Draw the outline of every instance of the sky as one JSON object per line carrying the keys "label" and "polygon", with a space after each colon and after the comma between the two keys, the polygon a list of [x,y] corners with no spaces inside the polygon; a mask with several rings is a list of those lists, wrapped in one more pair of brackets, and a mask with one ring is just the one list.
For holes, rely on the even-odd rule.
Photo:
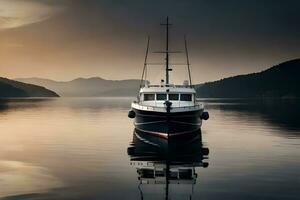
{"label": "sky", "polygon": [[[193,83],[198,83],[220,79],[225,77],[261,71],[284,61],[300,57],[300,1],[296,0],[154,0],[63,0],[0,0],[0,76],[11,78],[38,77],[62,81],[72,80],[78,77],[94,77],[98,76],[107,79],[125,79],[140,78],[143,66],[147,39],[150,35],[150,52],[164,49],[165,30],[160,24],[168,15],[172,24],[170,31],[170,50],[184,50],[184,44],[183,35],[187,36]],[[178,83],[187,78],[187,69],[183,66],[174,66],[171,75],[171,81]],[[155,81],[160,79],[163,73],[163,66],[149,66],[147,75]],[[172,54],[170,63],[185,63],[185,54]],[[163,55],[149,53],[149,62],[159,63],[164,61]]]}

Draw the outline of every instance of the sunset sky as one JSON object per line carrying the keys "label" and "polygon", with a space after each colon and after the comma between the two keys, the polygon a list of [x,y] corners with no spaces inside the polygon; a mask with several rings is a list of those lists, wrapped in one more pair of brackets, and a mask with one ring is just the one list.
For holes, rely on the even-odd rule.
{"label": "sunset sky", "polygon": [[[56,80],[69,80],[79,77],[92,77],[97,76],[107,79],[120,79],[139,78],[142,70],[147,35],[151,35],[151,52],[163,49],[164,30],[159,25],[168,14],[173,25],[171,29],[171,49],[184,50],[183,35],[187,33],[194,82],[201,82],[214,80],[229,76],[260,71],[283,61],[300,57],[300,0],[230,0],[224,1],[212,0],[154,0],[150,1],[134,0],[123,1],[119,0],[0,0],[0,76],[12,78],[35,77],[48,78]],[[177,66],[172,73],[174,80],[180,79],[185,69]],[[178,58],[171,57],[171,62],[185,62],[183,55],[176,55]],[[162,72],[162,67],[153,66],[153,77]],[[150,62],[160,62],[161,57],[150,54]]]}

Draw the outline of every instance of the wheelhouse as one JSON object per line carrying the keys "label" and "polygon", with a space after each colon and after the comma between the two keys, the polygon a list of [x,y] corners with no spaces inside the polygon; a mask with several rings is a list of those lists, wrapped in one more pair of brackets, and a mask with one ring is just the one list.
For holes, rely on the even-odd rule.
{"label": "wheelhouse", "polygon": [[148,106],[152,106],[165,107],[164,102],[168,101],[172,102],[172,107],[187,106],[191,106],[195,105],[195,91],[193,88],[187,87],[178,87],[174,86],[170,87],[156,87],[149,86],[147,87],[141,88],[139,95],[139,103],[142,105]]}

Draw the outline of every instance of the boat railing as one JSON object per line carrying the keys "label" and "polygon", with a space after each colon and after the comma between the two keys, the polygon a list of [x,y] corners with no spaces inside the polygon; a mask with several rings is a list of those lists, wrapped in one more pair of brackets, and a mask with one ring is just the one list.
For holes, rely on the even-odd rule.
{"label": "boat railing", "polygon": [[169,84],[165,84],[163,85],[146,85],[143,87],[149,87],[147,88],[156,87],[156,88],[163,87],[167,87],[182,88],[193,88],[193,86],[191,85],[179,85]]}
{"label": "boat railing", "polygon": [[[153,111],[158,111],[165,110],[166,107],[158,107],[154,106],[142,105],[135,101],[132,103],[136,104],[136,106],[144,110]],[[172,109],[184,110],[186,111],[190,110],[194,110],[198,108],[203,108],[203,105],[202,104],[198,104],[196,105],[190,106],[176,107],[172,107]]]}

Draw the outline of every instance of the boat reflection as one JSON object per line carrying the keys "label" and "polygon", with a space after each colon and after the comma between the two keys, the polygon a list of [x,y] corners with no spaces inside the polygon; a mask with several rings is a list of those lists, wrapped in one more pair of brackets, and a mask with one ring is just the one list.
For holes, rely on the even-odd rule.
{"label": "boat reflection", "polygon": [[133,140],[131,144],[128,148],[128,154],[130,157],[131,165],[136,168],[139,182],[138,188],[139,190],[141,199],[148,197],[159,199],[163,197],[166,199],[173,199],[173,197],[177,199],[192,199],[197,177],[196,169],[201,167],[205,168],[208,167],[208,162],[203,161],[208,159],[209,149],[202,146],[201,131],[195,132],[195,137],[180,141],[172,140],[167,143],[158,143],[150,142],[138,134],[134,131],[133,136]]}

